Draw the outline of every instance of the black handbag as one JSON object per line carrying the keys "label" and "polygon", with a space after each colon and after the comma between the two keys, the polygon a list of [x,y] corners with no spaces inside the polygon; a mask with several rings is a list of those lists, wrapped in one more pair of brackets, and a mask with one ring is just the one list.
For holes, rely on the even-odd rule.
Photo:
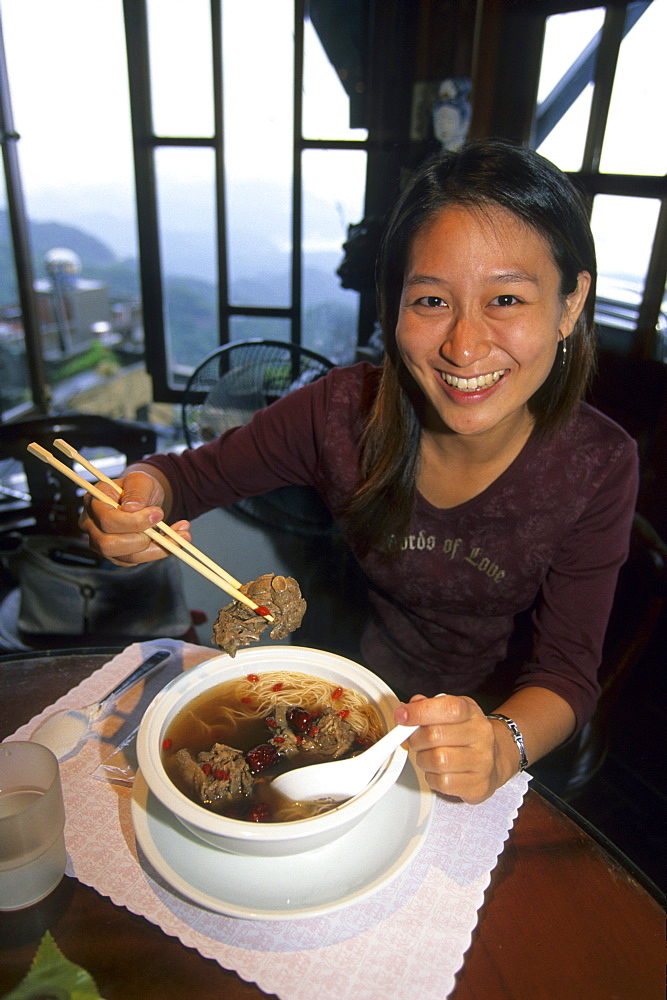
{"label": "black handbag", "polygon": [[127,568],[117,566],[93,552],[84,541],[68,537],[28,535],[10,562],[18,579],[20,596],[18,622],[19,635],[26,642],[51,636],[111,640],[135,640],[159,637],[182,638],[192,625],[183,590],[180,564],[172,557]]}

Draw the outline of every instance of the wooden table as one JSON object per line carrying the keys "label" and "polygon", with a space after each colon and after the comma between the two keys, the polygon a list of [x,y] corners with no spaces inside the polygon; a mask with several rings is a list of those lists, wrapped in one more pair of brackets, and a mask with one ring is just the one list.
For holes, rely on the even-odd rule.
{"label": "wooden table", "polygon": [[[452,1000],[664,1000],[664,900],[654,886],[594,830],[549,792],[530,788],[492,878]],[[251,1000],[267,996],[256,987],[166,935],[160,929],[67,876],[48,900],[15,914],[0,914],[0,997],[23,979],[45,930],[49,929],[66,957],[90,971],[104,1000]],[[2,740],[110,659],[117,649],[0,656],[0,736]],[[389,1000],[413,1000],[404,996]]]}

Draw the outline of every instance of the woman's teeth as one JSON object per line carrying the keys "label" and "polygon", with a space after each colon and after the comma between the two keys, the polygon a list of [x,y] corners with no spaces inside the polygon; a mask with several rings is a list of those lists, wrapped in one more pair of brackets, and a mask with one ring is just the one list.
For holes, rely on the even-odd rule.
{"label": "woman's teeth", "polygon": [[442,377],[447,384],[461,391],[466,391],[470,392],[489,387],[497,382],[504,374],[504,370],[500,370],[492,373],[471,378],[461,378],[447,373],[443,373]]}

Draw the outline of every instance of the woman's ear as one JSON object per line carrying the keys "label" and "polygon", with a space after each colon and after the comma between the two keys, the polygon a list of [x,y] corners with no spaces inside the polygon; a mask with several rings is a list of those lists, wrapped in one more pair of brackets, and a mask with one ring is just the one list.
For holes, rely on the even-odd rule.
{"label": "woman's ear", "polygon": [[577,282],[577,286],[574,291],[566,297],[559,327],[559,333],[563,339],[567,337],[571,334],[584,307],[591,285],[591,274],[587,271],[582,271],[578,273]]}

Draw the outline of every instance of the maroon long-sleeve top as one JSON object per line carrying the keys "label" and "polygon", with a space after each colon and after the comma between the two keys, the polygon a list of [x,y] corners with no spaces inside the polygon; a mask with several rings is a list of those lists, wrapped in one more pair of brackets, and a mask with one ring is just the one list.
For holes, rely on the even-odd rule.
{"label": "maroon long-sleeve top", "polygon": [[[489,683],[506,692],[535,684],[557,693],[573,707],[579,729],[591,716],[599,693],[597,673],[618,571],[626,557],[638,482],[637,446],[622,428],[585,402],[555,438],[533,434],[511,466],[481,494],[456,508],[441,510],[418,495],[409,529],[397,557],[389,562],[374,551],[360,561],[369,585],[371,616],[361,644],[366,663],[401,692],[473,694]],[[355,489],[358,481],[361,401],[376,390],[379,370],[367,364],[338,369],[255,414],[252,421],[195,450],[150,458],[169,478],[175,497],[170,519],[193,519],[206,511],[289,484],[313,485],[332,510]],[[518,621],[531,614],[531,639],[519,664],[509,656]]]}

